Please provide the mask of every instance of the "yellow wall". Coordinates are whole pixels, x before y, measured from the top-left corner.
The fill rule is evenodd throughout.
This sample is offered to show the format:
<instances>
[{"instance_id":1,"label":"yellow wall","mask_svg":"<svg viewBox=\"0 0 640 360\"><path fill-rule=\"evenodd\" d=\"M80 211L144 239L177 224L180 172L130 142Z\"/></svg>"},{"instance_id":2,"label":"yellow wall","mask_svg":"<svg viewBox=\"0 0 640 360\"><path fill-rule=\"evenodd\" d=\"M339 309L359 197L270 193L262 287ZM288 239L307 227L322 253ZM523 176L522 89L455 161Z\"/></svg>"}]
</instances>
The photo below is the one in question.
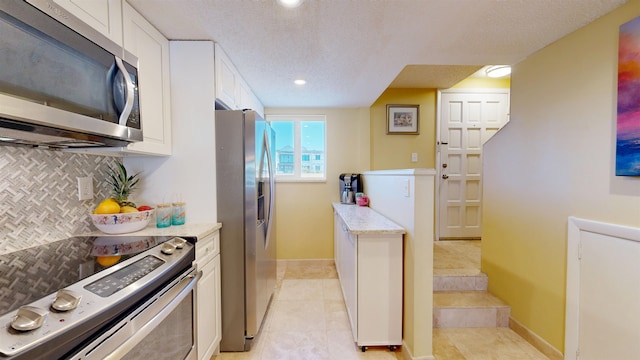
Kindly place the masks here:
<instances>
[{"instance_id":1,"label":"yellow wall","mask_svg":"<svg viewBox=\"0 0 640 360\"><path fill-rule=\"evenodd\" d=\"M370 108L371 124L371 170L422 168L431 168L435 167L436 89L387 89ZM386 104L419 104L419 135L386 135L387 117ZM418 162L411 162L411 153L418 153Z\"/></svg>"},{"instance_id":2,"label":"yellow wall","mask_svg":"<svg viewBox=\"0 0 640 360\"><path fill-rule=\"evenodd\" d=\"M294 183L278 182L276 186L276 230L279 259L318 259L333 258L333 223L331 203L339 200L339 192L338 177L340 173L373 170L419 168L431 168L435 167L436 89L387 89L370 108L345 109L281 108L267 108L265 114L327 114L327 137L328 175L326 183ZM386 135L386 104L420 104L420 135ZM510 81L490 79L478 80L470 79L457 84L457 88L485 88L508 87ZM413 164L410 160L413 152L418 153L418 162Z\"/></svg>"},{"instance_id":3,"label":"yellow wall","mask_svg":"<svg viewBox=\"0 0 640 360\"><path fill-rule=\"evenodd\" d=\"M502 78L486 78L488 77L481 78L477 78L468 78L453 86L452 88L464 89L469 88L510 88L510 77Z\"/></svg>"},{"instance_id":4,"label":"yellow wall","mask_svg":"<svg viewBox=\"0 0 640 360\"><path fill-rule=\"evenodd\" d=\"M511 82L511 122L484 146L484 161L482 270L489 275L489 290L510 304L512 317L563 352L564 338L567 218L571 215L601 221L640 227L640 178L614 177L618 30L620 25L640 15L640 0L631 0L628 4L532 55L514 67Z\"/></svg>"},{"instance_id":5,"label":"yellow wall","mask_svg":"<svg viewBox=\"0 0 640 360\"><path fill-rule=\"evenodd\" d=\"M332 202L339 202L339 173L360 172L369 170L369 108L345 109L279 108L267 108L264 113L276 115L293 114L297 115L314 114L326 114L327 158L327 182L276 182L276 223L277 259L333 259L333 217Z\"/></svg>"}]
</instances>

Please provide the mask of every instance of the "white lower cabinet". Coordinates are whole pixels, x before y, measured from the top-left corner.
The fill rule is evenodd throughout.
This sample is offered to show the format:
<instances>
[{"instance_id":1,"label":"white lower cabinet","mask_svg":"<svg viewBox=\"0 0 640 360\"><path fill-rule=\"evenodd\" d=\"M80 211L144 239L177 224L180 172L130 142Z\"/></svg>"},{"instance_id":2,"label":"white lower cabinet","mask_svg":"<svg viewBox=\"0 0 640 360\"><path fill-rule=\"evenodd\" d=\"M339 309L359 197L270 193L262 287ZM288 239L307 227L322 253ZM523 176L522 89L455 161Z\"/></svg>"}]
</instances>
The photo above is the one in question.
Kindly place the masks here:
<instances>
[{"instance_id":1,"label":"white lower cabinet","mask_svg":"<svg viewBox=\"0 0 640 360\"><path fill-rule=\"evenodd\" d=\"M365 351L367 346L388 346L393 349L402 344L402 336L403 246L403 234L388 234L374 231L370 233L351 233L339 215L335 213L334 243L335 261L355 343Z\"/></svg>"},{"instance_id":2,"label":"white lower cabinet","mask_svg":"<svg viewBox=\"0 0 640 360\"><path fill-rule=\"evenodd\" d=\"M219 344L221 339L221 310L219 237L219 233L217 230L215 233L198 240L196 244L196 263L197 269L203 273L198 283L196 297L197 354L199 360L207 360L211 359L213 355L217 353Z\"/></svg>"}]
</instances>

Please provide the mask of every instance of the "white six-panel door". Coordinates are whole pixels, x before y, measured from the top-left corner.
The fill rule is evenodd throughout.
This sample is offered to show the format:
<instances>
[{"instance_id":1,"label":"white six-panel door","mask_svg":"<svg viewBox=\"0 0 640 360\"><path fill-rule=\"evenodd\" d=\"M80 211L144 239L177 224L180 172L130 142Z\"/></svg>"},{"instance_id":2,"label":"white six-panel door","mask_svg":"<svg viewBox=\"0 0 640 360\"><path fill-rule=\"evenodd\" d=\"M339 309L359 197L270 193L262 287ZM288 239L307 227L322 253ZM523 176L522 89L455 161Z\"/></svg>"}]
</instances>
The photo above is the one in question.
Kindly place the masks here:
<instances>
[{"instance_id":1,"label":"white six-panel door","mask_svg":"<svg viewBox=\"0 0 640 360\"><path fill-rule=\"evenodd\" d=\"M496 89L489 91L473 91L445 90L440 93L439 112L438 164L440 177L438 191L439 200L438 223L438 238L459 238L472 239L481 237L482 179L482 145L508 121L509 103L509 89Z\"/></svg>"}]
</instances>

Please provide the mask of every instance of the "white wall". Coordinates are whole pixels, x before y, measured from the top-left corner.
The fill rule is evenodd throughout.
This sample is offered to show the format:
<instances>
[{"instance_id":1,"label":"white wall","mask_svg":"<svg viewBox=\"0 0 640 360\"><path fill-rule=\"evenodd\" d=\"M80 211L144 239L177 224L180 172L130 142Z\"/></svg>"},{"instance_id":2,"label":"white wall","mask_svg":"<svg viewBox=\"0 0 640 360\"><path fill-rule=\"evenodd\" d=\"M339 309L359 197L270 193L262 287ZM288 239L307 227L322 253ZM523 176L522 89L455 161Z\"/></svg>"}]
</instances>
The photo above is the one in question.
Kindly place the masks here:
<instances>
[{"instance_id":1,"label":"white wall","mask_svg":"<svg viewBox=\"0 0 640 360\"><path fill-rule=\"evenodd\" d=\"M435 169L409 169L405 170L392 170L370 171L363 174L365 192L370 199L370 207L407 230L404 239L404 296L403 351L408 358L433 359L432 338L433 274L434 207L435 201Z\"/></svg>"},{"instance_id":2,"label":"white wall","mask_svg":"<svg viewBox=\"0 0 640 360\"><path fill-rule=\"evenodd\" d=\"M214 42L200 41L170 41L172 121L173 154L169 157L126 157L123 162L132 173L142 172L143 181L140 192L135 196L143 203L156 204L163 201L172 201L178 197L187 203L186 222L217 222L216 197L214 99L215 101L214 68Z\"/></svg>"}]
</instances>

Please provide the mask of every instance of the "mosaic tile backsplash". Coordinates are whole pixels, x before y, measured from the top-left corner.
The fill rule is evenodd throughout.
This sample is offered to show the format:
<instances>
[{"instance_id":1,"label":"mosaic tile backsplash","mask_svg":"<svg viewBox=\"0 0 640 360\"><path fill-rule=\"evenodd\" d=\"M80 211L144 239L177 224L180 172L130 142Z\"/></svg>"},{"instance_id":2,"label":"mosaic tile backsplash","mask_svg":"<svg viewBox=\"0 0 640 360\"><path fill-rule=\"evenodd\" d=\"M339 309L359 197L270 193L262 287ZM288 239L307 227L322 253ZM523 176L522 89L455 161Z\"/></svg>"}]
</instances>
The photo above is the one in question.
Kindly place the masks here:
<instances>
[{"instance_id":1,"label":"mosaic tile backsplash","mask_svg":"<svg viewBox=\"0 0 640 360\"><path fill-rule=\"evenodd\" d=\"M89 214L102 198L109 196L109 188L103 180L108 172L118 158L47 150L42 150L23 147L0 146L0 254L3 254L66 238L94 230ZM78 200L77 177L89 176L93 177L94 199L82 201Z\"/></svg>"}]
</instances>

